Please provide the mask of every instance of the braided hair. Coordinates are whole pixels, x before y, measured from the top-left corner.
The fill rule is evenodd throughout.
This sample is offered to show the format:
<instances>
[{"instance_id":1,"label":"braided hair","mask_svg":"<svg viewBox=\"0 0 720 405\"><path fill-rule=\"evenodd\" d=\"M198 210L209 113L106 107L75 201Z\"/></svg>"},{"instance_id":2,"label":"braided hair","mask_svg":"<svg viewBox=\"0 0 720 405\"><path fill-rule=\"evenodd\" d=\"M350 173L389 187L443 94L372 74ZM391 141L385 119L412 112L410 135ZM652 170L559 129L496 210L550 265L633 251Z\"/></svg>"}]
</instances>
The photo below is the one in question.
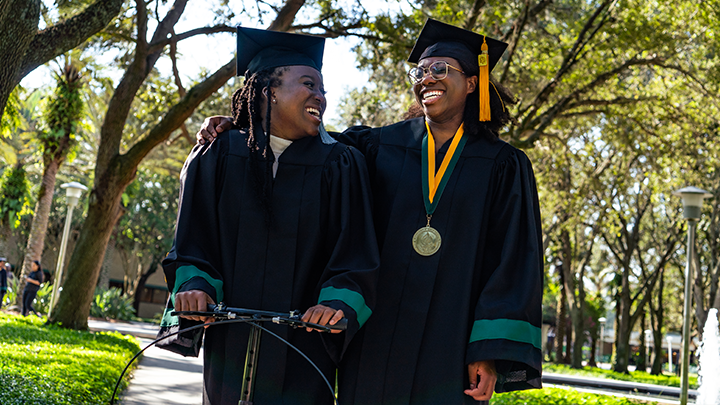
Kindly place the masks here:
<instances>
[{"instance_id":1,"label":"braided hair","mask_svg":"<svg viewBox=\"0 0 720 405\"><path fill-rule=\"evenodd\" d=\"M272 161L269 157L272 152L269 145L269 136L263 128L263 120L261 116L261 109L263 101L263 89L281 86L282 82L280 77L287 67L264 69L252 74L246 71L244 86L233 93L231 106L234 125L247 130L247 143L249 150L250 172L256 193L265 211L267 224L271 219L271 208L269 195L272 181ZM266 105L266 113L264 119L264 126L269 134L271 122L272 97L268 94Z\"/></svg>"}]
</instances>

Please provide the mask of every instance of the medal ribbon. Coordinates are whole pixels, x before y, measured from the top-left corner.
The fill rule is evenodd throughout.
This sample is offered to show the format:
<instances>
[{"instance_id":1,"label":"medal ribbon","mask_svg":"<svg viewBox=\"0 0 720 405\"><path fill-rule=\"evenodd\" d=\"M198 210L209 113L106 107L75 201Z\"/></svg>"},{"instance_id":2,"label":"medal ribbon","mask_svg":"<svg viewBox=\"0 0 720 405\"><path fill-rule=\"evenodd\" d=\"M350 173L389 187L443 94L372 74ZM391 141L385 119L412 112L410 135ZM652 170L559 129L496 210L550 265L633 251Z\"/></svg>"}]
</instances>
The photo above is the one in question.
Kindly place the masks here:
<instances>
[{"instance_id":1,"label":"medal ribbon","mask_svg":"<svg viewBox=\"0 0 720 405\"><path fill-rule=\"evenodd\" d=\"M422 152L422 181L424 201L427 215L431 216L434 212L450 176L452 173L467 141L462 124L457 131L436 175L435 172L435 149L434 138L426 121L427 133L423 139Z\"/></svg>"}]
</instances>

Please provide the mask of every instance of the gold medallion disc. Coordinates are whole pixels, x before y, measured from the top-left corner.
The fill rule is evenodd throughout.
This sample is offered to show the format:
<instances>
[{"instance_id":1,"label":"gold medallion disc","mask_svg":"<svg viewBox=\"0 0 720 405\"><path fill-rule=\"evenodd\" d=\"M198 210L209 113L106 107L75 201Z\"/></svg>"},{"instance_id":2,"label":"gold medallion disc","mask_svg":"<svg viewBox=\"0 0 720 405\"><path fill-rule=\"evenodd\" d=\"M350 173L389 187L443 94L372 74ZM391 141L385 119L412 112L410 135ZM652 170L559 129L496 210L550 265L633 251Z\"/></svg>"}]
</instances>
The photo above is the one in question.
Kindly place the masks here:
<instances>
[{"instance_id":1,"label":"gold medallion disc","mask_svg":"<svg viewBox=\"0 0 720 405\"><path fill-rule=\"evenodd\" d=\"M437 230L429 226L425 226L416 231L413 237L412 242L414 250L419 254L423 256L431 256L439 250L442 241L441 236Z\"/></svg>"}]
</instances>

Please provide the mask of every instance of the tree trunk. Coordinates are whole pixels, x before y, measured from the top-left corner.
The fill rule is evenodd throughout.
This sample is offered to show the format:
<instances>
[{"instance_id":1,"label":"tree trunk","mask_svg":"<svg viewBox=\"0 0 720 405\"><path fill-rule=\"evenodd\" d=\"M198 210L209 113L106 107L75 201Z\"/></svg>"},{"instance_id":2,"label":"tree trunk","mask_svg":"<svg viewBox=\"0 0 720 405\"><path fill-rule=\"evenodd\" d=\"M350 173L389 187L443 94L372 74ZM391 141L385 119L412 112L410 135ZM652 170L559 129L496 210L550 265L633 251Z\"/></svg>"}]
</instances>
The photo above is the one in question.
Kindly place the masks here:
<instances>
[{"instance_id":1,"label":"tree trunk","mask_svg":"<svg viewBox=\"0 0 720 405\"><path fill-rule=\"evenodd\" d=\"M571 363L571 367L574 368L579 369L583 367L582 362L582 350L585 339L584 338L584 324L583 315L580 308L571 308L571 319L573 326L572 328L573 332L573 339Z\"/></svg>"},{"instance_id":2,"label":"tree trunk","mask_svg":"<svg viewBox=\"0 0 720 405\"><path fill-rule=\"evenodd\" d=\"M565 351L563 360L563 364L570 365L571 361L573 343L572 336L572 325L569 318L566 316L565 339L564 337L565 343Z\"/></svg>"},{"instance_id":3,"label":"tree trunk","mask_svg":"<svg viewBox=\"0 0 720 405\"><path fill-rule=\"evenodd\" d=\"M148 269L140 278L137 283L136 290L133 299L133 306L137 314L139 310L140 301L138 292L143 289L149 277L157 271L157 268L160 262L154 257Z\"/></svg>"},{"instance_id":4,"label":"tree trunk","mask_svg":"<svg viewBox=\"0 0 720 405\"><path fill-rule=\"evenodd\" d=\"M597 368L597 364L596 360L597 354L597 348L598 340L596 335L591 336L590 356L588 362L588 366Z\"/></svg>"},{"instance_id":5,"label":"tree trunk","mask_svg":"<svg viewBox=\"0 0 720 405\"><path fill-rule=\"evenodd\" d=\"M557 298L556 323L555 352L556 363L560 364L564 363L565 356L563 347L565 342L566 332L566 325L567 309L565 297L564 275L561 268L559 272L560 280L560 292Z\"/></svg>"},{"instance_id":6,"label":"tree trunk","mask_svg":"<svg viewBox=\"0 0 720 405\"><path fill-rule=\"evenodd\" d=\"M24 291L25 280L32 270L32 260L39 260L42 264L42 256L50 211L54 193L54 187L57 173L60 165L58 161L54 159L49 161L44 169L42 179L30 232L27 243L22 267L22 271L18 291ZM22 305L22 295L20 292L16 299L16 305Z\"/></svg>"},{"instance_id":7,"label":"tree trunk","mask_svg":"<svg viewBox=\"0 0 720 405\"><path fill-rule=\"evenodd\" d=\"M663 313L661 305L655 315L656 321L655 319L653 330L653 343L654 347L653 354L653 359L650 373L653 375L662 375L663 355L663 342L662 335Z\"/></svg>"},{"instance_id":8,"label":"tree trunk","mask_svg":"<svg viewBox=\"0 0 720 405\"><path fill-rule=\"evenodd\" d=\"M638 353L638 359L636 363L636 370L646 372L647 370L647 347L645 342L646 314L643 309L640 320L639 348Z\"/></svg>"},{"instance_id":9,"label":"tree trunk","mask_svg":"<svg viewBox=\"0 0 720 405\"><path fill-rule=\"evenodd\" d=\"M664 289L664 269L660 269L658 292L657 309L655 309L651 301L649 306L651 317L651 323L653 334L654 355L650 373L654 375L662 375L663 356L662 345L663 345L662 336L662 330L664 322L664 310L662 293Z\"/></svg>"},{"instance_id":10,"label":"tree trunk","mask_svg":"<svg viewBox=\"0 0 720 405\"><path fill-rule=\"evenodd\" d=\"M111 238L108 243L101 268L99 279L97 286L101 288L105 289L109 288L110 275L111 267L111 258L112 256L107 253L112 252L115 246L115 241Z\"/></svg>"},{"instance_id":11,"label":"tree trunk","mask_svg":"<svg viewBox=\"0 0 720 405\"><path fill-rule=\"evenodd\" d=\"M585 295L583 281L584 273L583 269L585 265L581 259L576 262L570 232L566 229L562 229L560 237L562 246L561 250L563 278L570 315L571 327L568 334L571 335L572 347L572 353L571 358L566 353L566 358L569 362L572 368L582 368L582 350L585 339L584 338L585 327L584 322L584 305ZM575 265L579 269L577 277L574 270ZM571 346L568 340L568 351Z\"/></svg>"},{"instance_id":12,"label":"tree trunk","mask_svg":"<svg viewBox=\"0 0 720 405\"><path fill-rule=\"evenodd\" d=\"M10 94L17 84L16 78L18 72L21 68L25 54L38 29L41 6L41 0L3 0L0 4L0 61L3 61L0 65L0 117L2 116Z\"/></svg>"},{"instance_id":13,"label":"tree trunk","mask_svg":"<svg viewBox=\"0 0 720 405\"><path fill-rule=\"evenodd\" d=\"M629 282L629 271L626 266L623 270L621 290L619 294L619 310L616 334L617 338L616 343L616 353L615 362L613 366L613 370L620 373L628 374L628 367L630 351L629 342L631 331L631 317L630 313L631 301Z\"/></svg>"},{"instance_id":14,"label":"tree trunk","mask_svg":"<svg viewBox=\"0 0 720 405\"><path fill-rule=\"evenodd\" d=\"M699 334L698 339L702 339L703 331L708 315L709 309L705 304L706 300L704 284L705 282L703 274L700 270L700 264L698 255L696 254L691 261L693 270L694 280L690 280L693 284L691 287L691 292L694 302L691 306L695 309L694 313L697 324L698 332ZM712 274L712 269L708 269L708 274Z\"/></svg>"},{"instance_id":15,"label":"tree trunk","mask_svg":"<svg viewBox=\"0 0 720 405\"><path fill-rule=\"evenodd\" d=\"M613 366L613 371L628 374L628 368L630 351L629 342L630 335L629 322L625 319L630 317L623 311L622 311L619 325L619 329L616 334L617 338L616 344L615 363Z\"/></svg>"}]
</instances>

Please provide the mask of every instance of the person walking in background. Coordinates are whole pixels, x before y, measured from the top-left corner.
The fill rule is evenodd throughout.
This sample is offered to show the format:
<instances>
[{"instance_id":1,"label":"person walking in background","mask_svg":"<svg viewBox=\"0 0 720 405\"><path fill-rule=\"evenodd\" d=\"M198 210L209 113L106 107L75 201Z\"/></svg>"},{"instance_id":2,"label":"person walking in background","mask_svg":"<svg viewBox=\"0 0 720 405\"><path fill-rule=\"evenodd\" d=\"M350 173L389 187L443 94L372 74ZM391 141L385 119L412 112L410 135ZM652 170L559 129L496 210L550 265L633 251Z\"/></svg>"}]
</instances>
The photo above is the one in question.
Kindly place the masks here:
<instances>
[{"instance_id":1,"label":"person walking in background","mask_svg":"<svg viewBox=\"0 0 720 405\"><path fill-rule=\"evenodd\" d=\"M6 260L8 260L4 257L0 257L0 307L1 309L7 289L7 281Z\"/></svg>"},{"instance_id":2,"label":"person walking in background","mask_svg":"<svg viewBox=\"0 0 720 405\"><path fill-rule=\"evenodd\" d=\"M32 272L27 276L25 288L23 292L23 300L22 315L27 316L29 312L31 312L38 315L32 306L32 304L36 297L44 278L41 265L37 259L31 262Z\"/></svg>"}]
</instances>

